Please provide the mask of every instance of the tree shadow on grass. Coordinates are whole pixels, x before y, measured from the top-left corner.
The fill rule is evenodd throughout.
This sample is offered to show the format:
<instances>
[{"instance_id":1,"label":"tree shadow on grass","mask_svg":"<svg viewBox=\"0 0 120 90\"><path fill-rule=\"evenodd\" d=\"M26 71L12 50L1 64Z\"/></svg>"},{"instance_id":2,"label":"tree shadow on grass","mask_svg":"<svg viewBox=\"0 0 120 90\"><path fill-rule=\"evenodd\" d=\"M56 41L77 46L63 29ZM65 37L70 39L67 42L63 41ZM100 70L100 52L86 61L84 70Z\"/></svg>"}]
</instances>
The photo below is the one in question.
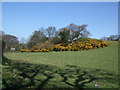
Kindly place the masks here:
<instances>
[{"instance_id":1,"label":"tree shadow on grass","mask_svg":"<svg viewBox=\"0 0 120 90\"><path fill-rule=\"evenodd\" d=\"M108 76L114 76L109 73L104 73L99 69L97 69L91 72L86 70L87 69L82 69L74 65L66 65L64 69L61 69L58 67L42 64L33 64L20 62L16 62L11 60L12 61L8 64L9 66L10 67L3 68L3 82L4 88L24 89L33 88L34 88L39 90L45 88L50 88L50 87L55 88L51 86L48 85L50 84L48 83L52 83L50 85L52 85L53 82L51 81L56 78L56 74L57 75L62 79L58 80L57 79L55 80L59 83L58 84L62 82L63 84L61 85L68 85L68 87L77 88L77 89L82 88L82 89L85 88L86 84L87 84L99 79L110 79L112 78L102 77L98 77L93 74L96 73L104 75L104 74ZM57 86L55 87L60 88L61 87ZM63 87L64 89L64 86Z\"/></svg>"},{"instance_id":2,"label":"tree shadow on grass","mask_svg":"<svg viewBox=\"0 0 120 90\"><path fill-rule=\"evenodd\" d=\"M61 77L63 77L62 83L63 82L67 84L76 88L84 88L85 86L85 84L90 83L96 79L97 79L97 78L89 74L90 73L86 71L78 68L77 66L73 65L65 65L70 69L64 69L67 71L63 73L61 72L59 73ZM71 78L76 78L74 81L74 83L70 83L69 80ZM72 71L71 69L72 67Z\"/></svg>"},{"instance_id":3,"label":"tree shadow on grass","mask_svg":"<svg viewBox=\"0 0 120 90\"><path fill-rule=\"evenodd\" d=\"M4 56L2 58L2 65L10 65L11 61L12 60L8 59Z\"/></svg>"}]
</instances>

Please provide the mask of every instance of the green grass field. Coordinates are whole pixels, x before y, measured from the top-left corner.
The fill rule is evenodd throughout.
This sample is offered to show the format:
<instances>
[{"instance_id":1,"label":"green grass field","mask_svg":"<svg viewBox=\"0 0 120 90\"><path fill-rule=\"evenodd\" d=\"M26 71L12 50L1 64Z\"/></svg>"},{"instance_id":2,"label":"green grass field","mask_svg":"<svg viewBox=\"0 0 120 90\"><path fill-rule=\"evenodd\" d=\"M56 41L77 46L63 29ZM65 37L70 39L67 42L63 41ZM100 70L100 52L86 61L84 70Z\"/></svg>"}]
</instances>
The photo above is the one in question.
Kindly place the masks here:
<instances>
[{"instance_id":1,"label":"green grass field","mask_svg":"<svg viewBox=\"0 0 120 90\"><path fill-rule=\"evenodd\" d=\"M110 45L107 47L91 50L77 51L64 51L58 52L36 53L32 53L22 52L24 53L19 52L5 53L5 58L10 59L12 63L11 62L10 66L3 65L3 83L4 83L3 87L7 87L26 88L74 88L117 88L118 86L118 42L114 41L109 42ZM99 85L97 86L99 87L95 87L95 84Z\"/></svg>"}]
</instances>

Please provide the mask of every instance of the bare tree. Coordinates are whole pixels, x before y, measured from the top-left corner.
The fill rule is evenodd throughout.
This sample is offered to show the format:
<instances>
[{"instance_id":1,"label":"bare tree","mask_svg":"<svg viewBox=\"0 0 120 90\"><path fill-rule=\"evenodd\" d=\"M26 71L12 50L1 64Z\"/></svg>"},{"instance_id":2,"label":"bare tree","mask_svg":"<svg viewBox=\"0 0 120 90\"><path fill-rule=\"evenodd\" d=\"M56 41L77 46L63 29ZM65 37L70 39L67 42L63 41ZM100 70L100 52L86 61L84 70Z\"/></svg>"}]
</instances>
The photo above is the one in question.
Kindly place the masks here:
<instances>
[{"instance_id":1,"label":"bare tree","mask_svg":"<svg viewBox=\"0 0 120 90\"><path fill-rule=\"evenodd\" d=\"M81 37L88 37L90 34L89 30L88 32L86 28L87 26L88 25L83 25L79 26L81 25L69 24L71 25L67 26L68 30L69 28L71 33L70 32L71 37L70 35L71 39L72 40L77 39Z\"/></svg>"},{"instance_id":2,"label":"bare tree","mask_svg":"<svg viewBox=\"0 0 120 90\"><path fill-rule=\"evenodd\" d=\"M46 27L46 32L48 36L48 38L51 38L55 36L56 28L51 26L47 28Z\"/></svg>"}]
</instances>

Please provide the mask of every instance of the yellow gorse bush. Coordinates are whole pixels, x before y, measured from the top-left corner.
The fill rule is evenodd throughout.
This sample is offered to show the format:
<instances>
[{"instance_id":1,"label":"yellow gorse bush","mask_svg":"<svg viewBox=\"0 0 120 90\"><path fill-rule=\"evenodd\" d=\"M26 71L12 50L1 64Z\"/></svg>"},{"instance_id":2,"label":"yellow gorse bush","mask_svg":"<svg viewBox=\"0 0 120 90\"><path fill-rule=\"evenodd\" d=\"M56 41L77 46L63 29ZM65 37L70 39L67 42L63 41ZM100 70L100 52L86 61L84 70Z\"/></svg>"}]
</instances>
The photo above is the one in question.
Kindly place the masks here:
<instances>
[{"instance_id":1,"label":"yellow gorse bush","mask_svg":"<svg viewBox=\"0 0 120 90\"><path fill-rule=\"evenodd\" d=\"M47 41L45 43L41 43L40 46L35 45L35 47L34 45L32 49L22 49L19 51L24 52L43 52L58 51L74 51L85 50L89 50L97 48L101 48L105 47L109 45L109 43L105 41L94 39L88 39L87 41L83 41L75 43L71 43L66 46L63 46L66 44L61 43L53 45L50 45L49 47L46 45L50 43Z\"/></svg>"},{"instance_id":2,"label":"yellow gorse bush","mask_svg":"<svg viewBox=\"0 0 120 90\"><path fill-rule=\"evenodd\" d=\"M65 48L62 44L58 44L54 45L54 47L53 51L75 51L84 50L88 50L98 48L102 48L100 47L104 48L102 47L110 45L108 43L108 42L100 40L94 39L88 39L87 41L83 41L75 43L72 43L68 44Z\"/></svg>"},{"instance_id":3,"label":"yellow gorse bush","mask_svg":"<svg viewBox=\"0 0 120 90\"><path fill-rule=\"evenodd\" d=\"M22 49L19 51L24 52L30 52L30 50L28 49Z\"/></svg>"}]
</instances>

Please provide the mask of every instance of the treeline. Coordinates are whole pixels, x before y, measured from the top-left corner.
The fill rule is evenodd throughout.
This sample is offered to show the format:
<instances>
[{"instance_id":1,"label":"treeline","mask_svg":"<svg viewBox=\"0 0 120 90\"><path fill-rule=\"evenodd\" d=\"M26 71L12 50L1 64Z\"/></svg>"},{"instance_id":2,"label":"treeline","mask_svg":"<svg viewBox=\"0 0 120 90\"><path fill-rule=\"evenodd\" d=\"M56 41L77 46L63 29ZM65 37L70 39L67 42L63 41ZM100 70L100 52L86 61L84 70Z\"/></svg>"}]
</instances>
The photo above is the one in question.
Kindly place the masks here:
<instances>
[{"instance_id":1,"label":"treeline","mask_svg":"<svg viewBox=\"0 0 120 90\"><path fill-rule=\"evenodd\" d=\"M59 29L58 31L56 28L57 27L53 27L51 26L47 28L42 28L33 32L33 34L30 38L28 42L28 46L26 47L30 48L34 47L33 46L37 44L46 42L47 41L51 42L53 44L63 43L67 44L72 43L79 40L79 39L85 37L83 38L87 38L90 34L90 32L86 30L87 25L79 25L71 24L67 26Z\"/></svg>"},{"instance_id":2,"label":"treeline","mask_svg":"<svg viewBox=\"0 0 120 90\"><path fill-rule=\"evenodd\" d=\"M11 48L15 48L17 52L18 51L21 49L29 49L34 47L32 46L36 46L34 45L41 47L43 43L45 43L47 41L50 43L46 44L46 47L50 47L52 45L58 44L60 43L64 45L65 46L66 46L71 43L76 43L80 41L86 41L89 37L91 34L87 29L87 25L77 25L72 23L65 27L59 28L61 29L55 29L57 28L52 26L45 28L40 28L39 30L35 30L29 38L28 40L23 39L20 41L18 41L18 38L16 36L12 35L6 34L2 31L0 32L0 36L3 43L3 45L2 45L5 50L6 51L10 51ZM119 40L120 36L112 35L109 37L103 37L102 40Z\"/></svg>"},{"instance_id":3,"label":"treeline","mask_svg":"<svg viewBox=\"0 0 120 90\"><path fill-rule=\"evenodd\" d=\"M19 42L17 37L13 35L5 34L2 30L0 33L0 42L3 44L0 44L1 45L3 46L1 46L3 51L4 48L4 51L10 51L11 48L14 47L17 49L15 50L19 50L20 48Z\"/></svg>"},{"instance_id":4,"label":"treeline","mask_svg":"<svg viewBox=\"0 0 120 90\"><path fill-rule=\"evenodd\" d=\"M108 37L102 37L101 40L105 40L112 41L120 41L120 35L111 35Z\"/></svg>"},{"instance_id":5,"label":"treeline","mask_svg":"<svg viewBox=\"0 0 120 90\"><path fill-rule=\"evenodd\" d=\"M25 39L22 39L22 41L18 41L18 38L16 36L12 35L6 34L2 31L0 32L0 36L3 41L4 42L6 43L2 46L5 48L5 51L11 51L9 50L13 47L16 48L17 52L18 51L21 49L26 49L27 47L27 49L31 48L35 45L37 45L41 43L43 43L47 41L48 41L52 44L66 43L67 44L79 41L80 40L84 40L91 34L89 33L91 32L87 31L86 27L87 29L87 25L81 25L71 24L65 27L63 27L57 30L56 27L51 26L47 28L40 28L39 30L35 30L32 35L31 35L27 41L27 43Z\"/></svg>"}]
</instances>

